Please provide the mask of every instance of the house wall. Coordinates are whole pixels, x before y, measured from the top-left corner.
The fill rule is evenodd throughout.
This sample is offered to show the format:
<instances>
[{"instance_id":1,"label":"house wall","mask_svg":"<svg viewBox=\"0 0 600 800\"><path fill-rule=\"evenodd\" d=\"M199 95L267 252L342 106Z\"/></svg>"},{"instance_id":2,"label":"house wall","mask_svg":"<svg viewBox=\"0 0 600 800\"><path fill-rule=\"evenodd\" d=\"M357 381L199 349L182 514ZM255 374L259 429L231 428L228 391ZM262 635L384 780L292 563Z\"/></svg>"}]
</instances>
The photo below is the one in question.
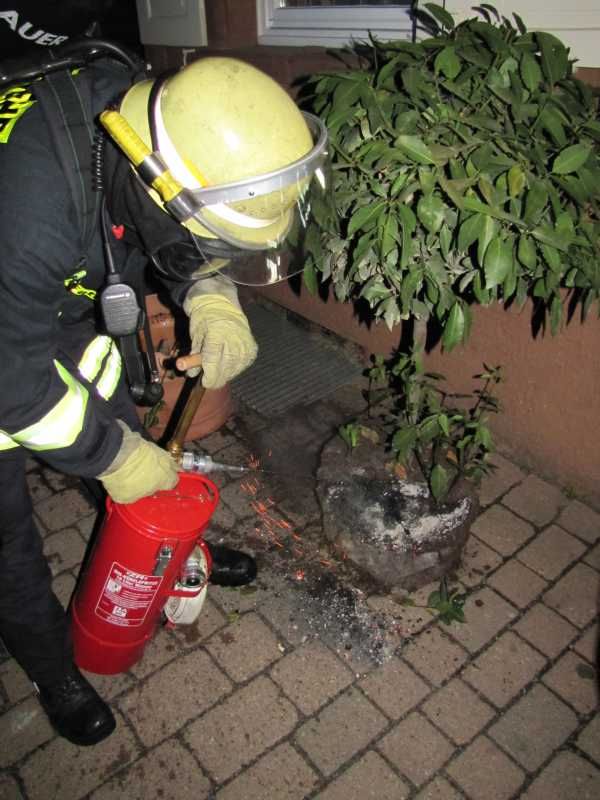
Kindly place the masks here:
<instances>
[{"instance_id":1,"label":"house wall","mask_svg":"<svg viewBox=\"0 0 600 800\"><path fill-rule=\"evenodd\" d=\"M468 345L445 355L437 346L428 355L428 367L447 376L453 390L467 392L473 389L472 376L481 371L483 362L492 365L503 365L506 379L500 390L503 413L493 419L492 426L502 449L519 463L574 491L600 507L600 324L595 314L584 323L575 318L556 338L546 334L533 337L531 330L531 306L526 306L521 312L495 307L476 308L473 331ZM292 93L294 80L300 76L327 69L340 69L340 62L320 48L261 47L256 44L256 0L205 0L210 47L182 52L179 48L147 47L147 57L157 72L209 54L228 54L250 62L274 77ZM358 316L351 304L338 302L332 297L312 297L304 289L298 294L288 284L257 290L261 295L361 346L366 353L390 353L399 340L399 329L390 332L382 325L369 328ZM600 56L595 64L579 71L579 77L600 87Z\"/></svg>"}]
</instances>

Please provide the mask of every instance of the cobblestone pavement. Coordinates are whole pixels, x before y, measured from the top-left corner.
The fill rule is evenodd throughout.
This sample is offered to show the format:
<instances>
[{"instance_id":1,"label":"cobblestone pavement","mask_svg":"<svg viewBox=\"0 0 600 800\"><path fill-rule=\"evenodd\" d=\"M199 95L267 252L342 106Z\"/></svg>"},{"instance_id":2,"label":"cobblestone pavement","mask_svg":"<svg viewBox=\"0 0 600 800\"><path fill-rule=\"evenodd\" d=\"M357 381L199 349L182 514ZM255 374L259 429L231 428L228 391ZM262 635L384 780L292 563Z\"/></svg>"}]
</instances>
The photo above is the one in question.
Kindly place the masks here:
<instances>
[{"instance_id":1,"label":"cobblestone pavement","mask_svg":"<svg viewBox=\"0 0 600 800\"><path fill-rule=\"evenodd\" d=\"M362 407L360 385L346 387L326 400L271 421L245 410L200 445L221 460L239 464L258 451L285 474L261 483L220 478L221 501L207 538L243 547L255 554L261 571L255 586L238 589L211 588L201 618L191 627L159 630L141 661L125 675L89 677L111 703L118 720L117 732L95 748L77 748L54 734L32 694L32 687L10 658L0 659L0 798L39 800L194 798L198 800L377 800L470 798L474 800L582 800L600 797L600 717L597 713L597 612L600 560L600 513L499 455L496 470L481 486L482 511L473 528L455 584L466 589L466 624L443 625L422 606L434 585L413 594L414 607L352 585L343 565L320 542L320 512L310 481L301 477L315 467L319 449L336 428ZM29 479L58 595L66 605L97 515L76 482L31 462Z\"/></svg>"}]
</instances>

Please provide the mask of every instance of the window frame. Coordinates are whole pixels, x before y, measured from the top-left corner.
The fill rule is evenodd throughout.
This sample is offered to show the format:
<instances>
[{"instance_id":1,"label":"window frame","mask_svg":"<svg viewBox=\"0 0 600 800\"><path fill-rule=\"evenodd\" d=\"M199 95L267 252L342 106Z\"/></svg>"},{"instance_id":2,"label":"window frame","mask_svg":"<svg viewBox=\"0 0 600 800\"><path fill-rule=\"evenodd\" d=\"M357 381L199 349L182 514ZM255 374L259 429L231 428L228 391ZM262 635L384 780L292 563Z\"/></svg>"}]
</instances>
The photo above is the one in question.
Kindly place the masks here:
<instances>
[{"instance_id":1,"label":"window frame","mask_svg":"<svg viewBox=\"0 0 600 800\"><path fill-rule=\"evenodd\" d=\"M414 36L414 23L410 16L410 5L390 5L369 8L365 6L288 8L281 7L281 0L256 0L258 45L342 47L354 39L366 40L370 32L379 39L399 39L412 40Z\"/></svg>"}]
</instances>

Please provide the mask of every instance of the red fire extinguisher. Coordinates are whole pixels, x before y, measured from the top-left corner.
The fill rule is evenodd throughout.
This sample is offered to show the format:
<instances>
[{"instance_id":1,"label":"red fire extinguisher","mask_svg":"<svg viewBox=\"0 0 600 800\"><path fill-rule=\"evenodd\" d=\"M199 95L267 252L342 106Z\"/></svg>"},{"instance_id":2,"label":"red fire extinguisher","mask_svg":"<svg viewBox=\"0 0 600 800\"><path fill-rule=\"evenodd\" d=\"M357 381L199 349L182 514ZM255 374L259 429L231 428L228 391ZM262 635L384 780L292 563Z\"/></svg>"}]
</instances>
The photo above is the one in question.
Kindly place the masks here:
<instances>
[{"instance_id":1,"label":"red fire extinguisher","mask_svg":"<svg viewBox=\"0 0 600 800\"><path fill-rule=\"evenodd\" d=\"M75 661L80 668L99 674L113 674L126 671L142 657L145 646L152 637L164 614L173 621L190 622L190 603L195 614L204 599L211 565L210 553L202 537L218 503L219 492L215 484L203 475L180 473L178 485L172 491L164 491L125 506L107 499L107 512L86 571L72 601L72 627Z\"/></svg>"}]
</instances>

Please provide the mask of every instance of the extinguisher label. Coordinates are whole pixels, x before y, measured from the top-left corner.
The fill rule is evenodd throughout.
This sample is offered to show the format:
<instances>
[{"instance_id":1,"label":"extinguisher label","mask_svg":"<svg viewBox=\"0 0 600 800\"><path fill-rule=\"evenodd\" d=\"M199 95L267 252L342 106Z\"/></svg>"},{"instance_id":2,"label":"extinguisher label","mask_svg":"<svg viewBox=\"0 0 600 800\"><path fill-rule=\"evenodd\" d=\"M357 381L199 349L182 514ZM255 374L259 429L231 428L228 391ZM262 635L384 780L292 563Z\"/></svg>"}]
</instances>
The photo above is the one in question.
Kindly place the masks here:
<instances>
[{"instance_id":1,"label":"extinguisher label","mask_svg":"<svg viewBox=\"0 0 600 800\"><path fill-rule=\"evenodd\" d=\"M113 562L112 566L95 610L96 615L110 624L126 627L134 627L142 625L150 607L153 602L162 581L162 576L147 575L132 571L117 562Z\"/></svg>"}]
</instances>

